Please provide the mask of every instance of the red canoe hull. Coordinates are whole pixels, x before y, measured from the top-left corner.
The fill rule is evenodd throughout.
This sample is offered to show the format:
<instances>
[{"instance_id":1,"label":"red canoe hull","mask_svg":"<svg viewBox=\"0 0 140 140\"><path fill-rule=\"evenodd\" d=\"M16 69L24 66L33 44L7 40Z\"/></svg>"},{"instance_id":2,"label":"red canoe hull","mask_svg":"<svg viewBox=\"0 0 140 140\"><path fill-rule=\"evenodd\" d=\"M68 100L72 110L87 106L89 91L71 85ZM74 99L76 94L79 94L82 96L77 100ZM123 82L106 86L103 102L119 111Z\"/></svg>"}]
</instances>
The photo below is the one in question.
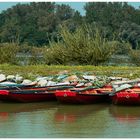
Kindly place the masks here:
<instances>
[{"instance_id":1,"label":"red canoe hull","mask_svg":"<svg viewBox=\"0 0 140 140\"><path fill-rule=\"evenodd\" d=\"M25 94L15 93L11 93L5 90L6 91L0 91L0 99L1 101L5 101L10 102L8 101L13 102L34 102L49 101L55 101L56 99L55 94L53 93L47 93L41 92L43 93L39 92L41 93L28 93L30 94L26 93Z\"/></svg>"},{"instance_id":2,"label":"red canoe hull","mask_svg":"<svg viewBox=\"0 0 140 140\"><path fill-rule=\"evenodd\" d=\"M99 95L97 94L81 94L83 93L78 94L78 93L70 91L57 91L55 94L58 101L62 103L75 104L88 104L95 103L104 102L108 100L109 96L106 94Z\"/></svg>"},{"instance_id":3,"label":"red canoe hull","mask_svg":"<svg viewBox=\"0 0 140 140\"><path fill-rule=\"evenodd\" d=\"M132 93L124 92L120 92L116 94L112 96L111 95L111 99L113 104L122 105L140 105L140 97L138 93Z\"/></svg>"},{"instance_id":4,"label":"red canoe hull","mask_svg":"<svg viewBox=\"0 0 140 140\"><path fill-rule=\"evenodd\" d=\"M16 90L0 90L0 100L2 101L6 101L10 102L8 101L19 102L33 102L50 101L56 101L55 91L57 90L68 89L74 87L72 86L59 86L61 87L57 86L59 87L36 87L28 89L18 90L20 89Z\"/></svg>"}]
</instances>

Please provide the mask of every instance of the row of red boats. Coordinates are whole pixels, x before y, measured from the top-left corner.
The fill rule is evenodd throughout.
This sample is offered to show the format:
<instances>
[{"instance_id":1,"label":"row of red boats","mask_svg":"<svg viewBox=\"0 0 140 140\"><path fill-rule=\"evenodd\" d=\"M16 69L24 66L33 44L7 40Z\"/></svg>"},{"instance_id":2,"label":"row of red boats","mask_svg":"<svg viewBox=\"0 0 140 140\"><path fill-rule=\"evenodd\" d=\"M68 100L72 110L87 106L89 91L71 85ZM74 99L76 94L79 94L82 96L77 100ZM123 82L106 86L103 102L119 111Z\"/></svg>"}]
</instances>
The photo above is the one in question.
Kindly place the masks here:
<instances>
[{"instance_id":1,"label":"row of red boats","mask_svg":"<svg viewBox=\"0 0 140 140\"><path fill-rule=\"evenodd\" d=\"M25 86L23 87L6 87L0 88L0 99L1 101L12 102L34 102L49 101L53 101L57 100L62 103L77 104L87 104L92 103L107 102L111 102L114 104L134 105L140 105L140 88L138 84L137 84L133 86L129 85L127 86L123 86L123 88L115 89L114 89L112 85L106 85L102 87L96 87L90 86L92 87L86 87L82 86L80 87L76 87L76 85L72 84L71 85L46 87Z\"/></svg>"}]
</instances>

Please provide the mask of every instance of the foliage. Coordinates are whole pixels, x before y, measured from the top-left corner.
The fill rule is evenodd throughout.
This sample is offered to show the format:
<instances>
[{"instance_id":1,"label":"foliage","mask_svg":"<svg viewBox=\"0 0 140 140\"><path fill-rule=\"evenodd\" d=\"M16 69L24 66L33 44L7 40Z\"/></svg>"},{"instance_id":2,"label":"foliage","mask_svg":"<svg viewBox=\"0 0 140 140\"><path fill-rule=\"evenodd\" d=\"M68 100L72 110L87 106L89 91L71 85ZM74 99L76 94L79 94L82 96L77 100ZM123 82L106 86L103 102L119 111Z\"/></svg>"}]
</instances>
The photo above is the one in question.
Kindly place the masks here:
<instances>
[{"instance_id":1,"label":"foliage","mask_svg":"<svg viewBox=\"0 0 140 140\"><path fill-rule=\"evenodd\" d=\"M94 34L92 30L90 27L91 26L83 26L78 28L77 29L74 33L68 30L68 28L64 27L61 28L61 30L60 34L62 38L63 42L54 43L50 43L50 48L47 48L46 56L46 60L47 64L79 64L86 65L84 64L98 65L108 60L112 54L114 50L115 44L112 43L103 38L97 28Z\"/></svg>"},{"instance_id":2,"label":"foliage","mask_svg":"<svg viewBox=\"0 0 140 140\"><path fill-rule=\"evenodd\" d=\"M50 40L57 42L58 35L59 31L59 25L63 25L67 26L70 31L74 32L80 25L87 24L99 26L97 27L102 30L102 32L107 39L111 41L115 39L118 41L122 40L130 43L134 49L140 44L139 38L140 22L140 9L138 8L136 9L132 6L125 2L87 2L84 8L86 14L82 16L79 12L72 9L69 5L63 4L57 4L53 2L32 2L27 4L18 4L0 13L0 42L3 43L10 42L8 43L15 42L21 44L27 43L30 46L41 46L48 45ZM94 30L97 28L93 26Z\"/></svg>"},{"instance_id":3,"label":"foliage","mask_svg":"<svg viewBox=\"0 0 140 140\"><path fill-rule=\"evenodd\" d=\"M46 44L48 44L50 39L56 39L57 34L58 32L58 28L59 24L62 24L68 20L73 18L75 12L70 6L66 5L58 5L52 2L32 2L28 4L18 4L15 6L4 11L0 14L0 18L2 19L0 22L0 42L17 42L21 44L26 43L33 46L40 46Z\"/></svg>"},{"instance_id":4,"label":"foliage","mask_svg":"<svg viewBox=\"0 0 140 140\"><path fill-rule=\"evenodd\" d=\"M11 43L10 44L6 43L4 44L0 44L0 62L1 64L5 63L16 64L17 62L16 55L18 51L19 47L18 48L17 44Z\"/></svg>"},{"instance_id":5,"label":"foliage","mask_svg":"<svg viewBox=\"0 0 140 140\"><path fill-rule=\"evenodd\" d=\"M62 21L72 18L74 13L74 9L71 9L71 7L67 5L63 4L61 5L56 5L57 9L56 7L56 15L59 20Z\"/></svg>"},{"instance_id":6,"label":"foliage","mask_svg":"<svg viewBox=\"0 0 140 140\"><path fill-rule=\"evenodd\" d=\"M43 62L43 56L44 48L32 47L31 50L29 61L29 65L33 65L42 64Z\"/></svg>"},{"instance_id":7,"label":"foliage","mask_svg":"<svg viewBox=\"0 0 140 140\"><path fill-rule=\"evenodd\" d=\"M129 54L132 64L133 62L136 66L140 66L140 50L131 50Z\"/></svg>"},{"instance_id":8,"label":"foliage","mask_svg":"<svg viewBox=\"0 0 140 140\"><path fill-rule=\"evenodd\" d=\"M118 41L120 41L120 38L125 41L128 42L128 40L131 44L133 48L136 48L136 43L137 43L139 38L140 22L140 9L136 9L125 2L90 2L85 5L86 16L85 17L87 23L95 23L100 25L106 28L110 33L108 37L109 39L114 33Z\"/></svg>"},{"instance_id":9,"label":"foliage","mask_svg":"<svg viewBox=\"0 0 140 140\"><path fill-rule=\"evenodd\" d=\"M120 23L124 20L128 19L129 14L128 16L127 8L132 7L126 4L127 3L123 4L122 2L94 2L90 3L90 2L85 5L86 14L86 18L87 22L92 23L92 22L96 22L100 23L104 26L108 26L114 30L119 27ZM125 12L127 13L124 13Z\"/></svg>"},{"instance_id":10,"label":"foliage","mask_svg":"<svg viewBox=\"0 0 140 140\"><path fill-rule=\"evenodd\" d=\"M108 60L108 58L112 55L113 51L113 47L111 42L108 41L104 38L102 36L98 29L94 30L96 31L94 33L92 29L90 26L85 26L83 27L79 27L76 31L75 33L70 33L68 30L64 29L66 28L62 29L61 34L65 44L69 53L67 54L70 56L68 56L72 62L76 61L80 64L85 64L98 65Z\"/></svg>"},{"instance_id":11,"label":"foliage","mask_svg":"<svg viewBox=\"0 0 140 140\"><path fill-rule=\"evenodd\" d=\"M128 55L130 52L132 48L131 44L128 42L121 41L123 42L121 42L117 41L112 42L115 44L115 54L120 55Z\"/></svg>"},{"instance_id":12,"label":"foliage","mask_svg":"<svg viewBox=\"0 0 140 140\"><path fill-rule=\"evenodd\" d=\"M79 64L82 65L99 65L103 64L108 61L112 54L127 55L129 54L131 61L137 65L139 65L139 53L138 49L140 48L140 8L135 9L134 7L125 2L87 2L84 8L86 14L82 16L79 12L72 9L69 5L61 4L57 4L53 2L32 2L27 4L18 4L0 13L0 41L1 45L0 50L1 52L0 63L17 63L16 54L30 56L26 58L29 59L29 64L42 64L43 62L49 65L55 64L59 64L68 65L66 64L75 65ZM136 49L136 52L130 49ZM17 43L20 47L16 46ZM26 61L24 57L22 58Z\"/></svg>"},{"instance_id":13,"label":"foliage","mask_svg":"<svg viewBox=\"0 0 140 140\"><path fill-rule=\"evenodd\" d=\"M60 65L61 64L66 65L64 64L68 63L67 52L66 48L65 48L63 43L59 42L58 43L52 42L50 42L50 48L46 47L44 50L43 54L45 61L45 63L49 65L56 64Z\"/></svg>"},{"instance_id":14,"label":"foliage","mask_svg":"<svg viewBox=\"0 0 140 140\"><path fill-rule=\"evenodd\" d=\"M30 46L26 43L25 43L21 45L20 45L19 49L19 53L27 54L31 53L32 47Z\"/></svg>"},{"instance_id":15,"label":"foliage","mask_svg":"<svg viewBox=\"0 0 140 140\"><path fill-rule=\"evenodd\" d=\"M119 37L123 40L128 41L132 44L132 48L135 49L137 48L138 42L140 42L140 25L134 24L136 23L127 22L123 22L121 26L120 25L119 33Z\"/></svg>"}]
</instances>

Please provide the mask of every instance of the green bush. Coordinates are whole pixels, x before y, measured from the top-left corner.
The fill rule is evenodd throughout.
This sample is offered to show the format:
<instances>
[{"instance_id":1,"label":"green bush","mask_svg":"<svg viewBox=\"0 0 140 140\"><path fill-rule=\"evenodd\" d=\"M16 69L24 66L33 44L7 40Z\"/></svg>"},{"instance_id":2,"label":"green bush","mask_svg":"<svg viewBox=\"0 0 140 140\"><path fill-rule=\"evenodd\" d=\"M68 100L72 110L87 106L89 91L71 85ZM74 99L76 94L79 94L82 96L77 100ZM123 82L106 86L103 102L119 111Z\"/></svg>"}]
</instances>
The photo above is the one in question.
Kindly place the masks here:
<instances>
[{"instance_id":1,"label":"green bush","mask_svg":"<svg viewBox=\"0 0 140 140\"><path fill-rule=\"evenodd\" d=\"M27 45L29 44L23 43L25 44L21 44L19 48L19 53L28 54L30 54L32 50L32 46Z\"/></svg>"},{"instance_id":2,"label":"green bush","mask_svg":"<svg viewBox=\"0 0 140 140\"><path fill-rule=\"evenodd\" d=\"M30 65L43 64L43 53L45 49L43 48L45 47L40 48L36 47L32 47L30 51L29 63Z\"/></svg>"},{"instance_id":3,"label":"green bush","mask_svg":"<svg viewBox=\"0 0 140 140\"><path fill-rule=\"evenodd\" d=\"M132 48L133 47L129 44L131 43L126 42L122 42L117 41L113 42L117 45L115 45L115 54L120 55L128 55Z\"/></svg>"},{"instance_id":4,"label":"green bush","mask_svg":"<svg viewBox=\"0 0 140 140\"><path fill-rule=\"evenodd\" d=\"M63 64L63 65L67 64L69 60L67 56L67 51L63 43L59 42L58 43L52 42L50 42L50 46L48 49L47 45L43 52L44 59L46 64L50 65L53 64L58 64L56 65Z\"/></svg>"},{"instance_id":5,"label":"green bush","mask_svg":"<svg viewBox=\"0 0 140 140\"><path fill-rule=\"evenodd\" d=\"M17 64L17 60L16 55L19 49L18 45L14 43L3 43L1 44L0 45L0 63L3 64L4 63Z\"/></svg>"},{"instance_id":6,"label":"green bush","mask_svg":"<svg viewBox=\"0 0 140 140\"><path fill-rule=\"evenodd\" d=\"M131 62L137 66L140 66L140 50L132 50L132 48L129 54Z\"/></svg>"},{"instance_id":7,"label":"green bush","mask_svg":"<svg viewBox=\"0 0 140 140\"><path fill-rule=\"evenodd\" d=\"M71 33L67 28L63 27L61 27L61 29L60 34L63 41L62 42L54 43L50 43L50 48L47 48L45 54L46 65L47 64L70 64L93 65L99 65L105 62L110 58L114 51L115 45L114 43L107 40L102 37L100 32L96 29L95 32L88 26L81 26L83 27L79 27L75 32Z\"/></svg>"}]
</instances>

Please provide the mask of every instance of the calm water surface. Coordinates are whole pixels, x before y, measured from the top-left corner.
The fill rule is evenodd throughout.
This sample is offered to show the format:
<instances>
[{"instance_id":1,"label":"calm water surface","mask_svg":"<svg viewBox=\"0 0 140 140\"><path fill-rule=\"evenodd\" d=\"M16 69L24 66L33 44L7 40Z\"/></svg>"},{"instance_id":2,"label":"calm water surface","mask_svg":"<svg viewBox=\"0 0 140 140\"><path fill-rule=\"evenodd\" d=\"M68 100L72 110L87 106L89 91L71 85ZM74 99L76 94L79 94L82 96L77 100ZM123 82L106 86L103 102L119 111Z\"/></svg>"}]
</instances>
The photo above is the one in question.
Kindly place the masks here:
<instances>
[{"instance_id":1,"label":"calm water surface","mask_svg":"<svg viewBox=\"0 0 140 140\"><path fill-rule=\"evenodd\" d=\"M62 137L71 138L81 137L104 138L117 138L121 137L125 138L129 137L133 138L136 137L140 137L140 107L127 107L110 105L106 104L86 105L62 105L56 102L49 103L30 103L26 104L12 103L0 103L0 137L8 137L13 138L11 137L20 138L49 138L51 137L56 138L64 138Z\"/></svg>"}]
</instances>

